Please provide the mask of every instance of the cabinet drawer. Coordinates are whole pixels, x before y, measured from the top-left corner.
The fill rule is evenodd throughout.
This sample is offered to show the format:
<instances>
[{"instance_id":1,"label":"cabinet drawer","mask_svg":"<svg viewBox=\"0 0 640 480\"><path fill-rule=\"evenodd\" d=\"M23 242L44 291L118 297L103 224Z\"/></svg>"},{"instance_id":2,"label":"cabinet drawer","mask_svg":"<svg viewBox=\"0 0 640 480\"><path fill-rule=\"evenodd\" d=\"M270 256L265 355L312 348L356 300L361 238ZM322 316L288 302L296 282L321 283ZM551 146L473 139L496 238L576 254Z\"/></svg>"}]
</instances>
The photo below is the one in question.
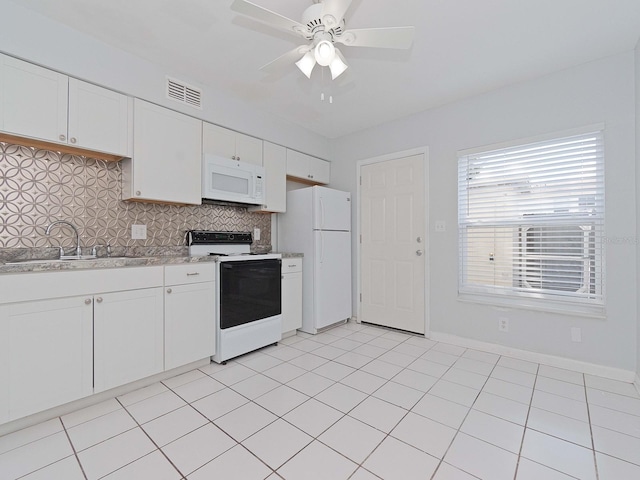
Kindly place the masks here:
<instances>
[{"instance_id":1,"label":"cabinet drawer","mask_svg":"<svg viewBox=\"0 0 640 480\"><path fill-rule=\"evenodd\" d=\"M302 257L298 257L294 258L282 258L282 274L298 272L302 271Z\"/></svg>"},{"instance_id":2,"label":"cabinet drawer","mask_svg":"<svg viewBox=\"0 0 640 480\"><path fill-rule=\"evenodd\" d=\"M165 285L176 285L197 283L215 280L215 264L213 263L195 263L176 265L169 265L165 266Z\"/></svg>"}]
</instances>

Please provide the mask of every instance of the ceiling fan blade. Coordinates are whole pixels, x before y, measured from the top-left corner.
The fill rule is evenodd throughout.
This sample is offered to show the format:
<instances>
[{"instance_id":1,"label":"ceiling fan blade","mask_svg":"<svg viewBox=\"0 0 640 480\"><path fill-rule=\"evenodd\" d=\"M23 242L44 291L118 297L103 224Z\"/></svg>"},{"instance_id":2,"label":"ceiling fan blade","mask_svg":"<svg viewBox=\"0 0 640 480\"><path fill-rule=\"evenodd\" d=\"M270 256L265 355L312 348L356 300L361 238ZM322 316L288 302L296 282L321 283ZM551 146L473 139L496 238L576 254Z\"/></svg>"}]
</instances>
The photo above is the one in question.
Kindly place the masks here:
<instances>
[{"instance_id":1,"label":"ceiling fan blade","mask_svg":"<svg viewBox=\"0 0 640 480\"><path fill-rule=\"evenodd\" d=\"M308 52L310 47L307 45L296 47L296 48L288 52L277 58L271 62L261 67L260 70L270 74L277 73L281 70L293 64L298 61Z\"/></svg>"},{"instance_id":2,"label":"ceiling fan blade","mask_svg":"<svg viewBox=\"0 0 640 480\"><path fill-rule=\"evenodd\" d=\"M335 38L334 41L341 43L347 46L383 48L402 49L406 49L410 48L413 42L415 27L410 26L404 27L394 27L372 28L347 30L341 35Z\"/></svg>"},{"instance_id":3,"label":"ceiling fan blade","mask_svg":"<svg viewBox=\"0 0 640 480\"><path fill-rule=\"evenodd\" d=\"M231 6L232 10L249 17L272 26L306 38L310 35L306 26L296 21L269 10L246 0L234 0Z\"/></svg>"},{"instance_id":4,"label":"ceiling fan blade","mask_svg":"<svg viewBox=\"0 0 640 480\"><path fill-rule=\"evenodd\" d=\"M324 25L329 29L330 29L340 24L351 4L353 0L322 0L322 6L323 6L321 15Z\"/></svg>"}]
</instances>

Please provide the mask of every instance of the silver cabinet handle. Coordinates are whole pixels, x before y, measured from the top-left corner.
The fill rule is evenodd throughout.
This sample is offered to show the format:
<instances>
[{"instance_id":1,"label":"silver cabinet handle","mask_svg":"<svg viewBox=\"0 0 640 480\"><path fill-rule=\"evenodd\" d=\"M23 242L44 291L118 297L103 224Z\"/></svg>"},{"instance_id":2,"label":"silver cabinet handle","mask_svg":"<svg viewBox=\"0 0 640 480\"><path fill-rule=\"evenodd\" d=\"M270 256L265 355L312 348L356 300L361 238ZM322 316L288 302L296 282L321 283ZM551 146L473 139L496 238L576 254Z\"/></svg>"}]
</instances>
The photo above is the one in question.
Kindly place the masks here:
<instances>
[{"instance_id":1,"label":"silver cabinet handle","mask_svg":"<svg viewBox=\"0 0 640 480\"><path fill-rule=\"evenodd\" d=\"M87 299L86 298L84 302L86 305L90 305L92 302L92 300L88 298Z\"/></svg>"},{"instance_id":2,"label":"silver cabinet handle","mask_svg":"<svg viewBox=\"0 0 640 480\"><path fill-rule=\"evenodd\" d=\"M102 297L97 297L96 300L97 303L102 303L103 299Z\"/></svg>"},{"instance_id":3,"label":"silver cabinet handle","mask_svg":"<svg viewBox=\"0 0 640 480\"><path fill-rule=\"evenodd\" d=\"M61 141L65 141L66 140L66 136L62 134L59 137L59 138Z\"/></svg>"},{"instance_id":4,"label":"silver cabinet handle","mask_svg":"<svg viewBox=\"0 0 640 480\"><path fill-rule=\"evenodd\" d=\"M139 191L136 191L136 196L140 196L141 195L141 191L137 190Z\"/></svg>"},{"instance_id":5,"label":"silver cabinet handle","mask_svg":"<svg viewBox=\"0 0 640 480\"><path fill-rule=\"evenodd\" d=\"M171 294L172 293L172 289L171 288L167 288L167 291L166 289L167 294Z\"/></svg>"},{"instance_id":6,"label":"silver cabinet handle","mask_svg":"<svg viewBox=\"0 0 640 480\"><path fill-rule=\"evenodd\" d=\"M416 243L422 243L422 237L417 237L416 241L418 242Z\"/></svg>"},{"instance_id":7,"label":"silver cabinet handle","mask_svg":"<svg viewBox=\"0 0 640 480\"><path fill-rule=\"evenodd\" d=\"M74 137L73 136L70 140L71 143L74 144L77 142L76 138Z\"/></svg>"},{"instance_id":8,"label":"silver cabinet handle","mask_svg":"<svg viewBox=\"0 0 640 480\"><path fill-rule=\"evenodd\" d=\"M417 256L421 256L423 255L423 251L421 250L417 250L416 253Z\"/></svg>"},{"instance_id":9,"label":"silver cabinet handle","mask_svg":"<svg viewBox=\"0 0 640 480\"><path fill-rule=\"evenodd\" d=\"M201 273L197 272L193 272L195 273L188 273L185 275L190 276L197 276Z\"/></svg>"}]
</instances>

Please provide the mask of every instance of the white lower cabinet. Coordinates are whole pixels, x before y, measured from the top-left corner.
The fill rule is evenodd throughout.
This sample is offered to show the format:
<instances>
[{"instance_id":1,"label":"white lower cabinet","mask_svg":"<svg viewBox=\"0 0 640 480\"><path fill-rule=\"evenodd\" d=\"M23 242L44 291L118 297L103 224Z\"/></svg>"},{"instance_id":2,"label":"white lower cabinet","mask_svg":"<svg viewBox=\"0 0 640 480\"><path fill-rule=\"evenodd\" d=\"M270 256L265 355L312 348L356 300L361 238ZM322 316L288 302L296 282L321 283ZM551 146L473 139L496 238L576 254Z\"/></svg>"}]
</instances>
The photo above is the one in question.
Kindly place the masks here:
<instances>
[{"instance_id":1,"label":"white lower cabinet","mask_svg":"<svg viewBox=\"0 0 640 480\"><path fill-rule=\"evenodd\" d=\"M96 393L150 376L163 371L163 346L164 340L162 287L94 295L94 392Z\"/></svg>"},{"instance_id":2,"label":"white lower cabinet","mask_svg":"<svg viewBox=\"0 0 640 480\"><path fill-rule=\"evenodd\" d=\"M75 297L0 305L0 424L93 394L93 366L92 362L93 344L93 306L90 296Z\"/></svg>"},{"instance_id":3,"label":"white lower cabinet","mask_svg":"<svg viewBox=\"0 0 640 480\"><path fill-rule=\"evenodd\" d=\"M282 333L285 334L291 332L295 333L296 330L302 326L302 258L282 258Z\"/></svg>"},{"instance_id":4,"label":"white lower cabinet","mask_svg":"<svg viewBox=\"0 0 640 480\"><path fill-rule=\"evenodd\" d=\"M164 337L165 371L174 368L212 356L215 352L215 268L213 264L203 264L201 265L174 265L165 267L164 318Z\"/></svg>"}]
</instances>

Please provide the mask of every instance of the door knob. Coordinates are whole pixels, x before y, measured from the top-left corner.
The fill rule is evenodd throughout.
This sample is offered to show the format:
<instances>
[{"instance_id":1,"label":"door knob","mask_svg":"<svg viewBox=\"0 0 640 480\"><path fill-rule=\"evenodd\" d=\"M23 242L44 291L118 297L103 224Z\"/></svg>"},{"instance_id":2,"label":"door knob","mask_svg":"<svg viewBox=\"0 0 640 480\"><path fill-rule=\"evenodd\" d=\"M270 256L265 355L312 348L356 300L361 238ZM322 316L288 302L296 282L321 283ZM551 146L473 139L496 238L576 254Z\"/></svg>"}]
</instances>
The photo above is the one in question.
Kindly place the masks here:
<instances>
[{"instance_id":1,"label":"door knob","mask_svg":"<svg viewBox=\"0 0 640 480\"><path fill-rule=\"evenodd\" d=\"M423 255L423 251L421 250L417 250L416 253L417 256L421 256Z\"/></svg>"}]
</instances>

